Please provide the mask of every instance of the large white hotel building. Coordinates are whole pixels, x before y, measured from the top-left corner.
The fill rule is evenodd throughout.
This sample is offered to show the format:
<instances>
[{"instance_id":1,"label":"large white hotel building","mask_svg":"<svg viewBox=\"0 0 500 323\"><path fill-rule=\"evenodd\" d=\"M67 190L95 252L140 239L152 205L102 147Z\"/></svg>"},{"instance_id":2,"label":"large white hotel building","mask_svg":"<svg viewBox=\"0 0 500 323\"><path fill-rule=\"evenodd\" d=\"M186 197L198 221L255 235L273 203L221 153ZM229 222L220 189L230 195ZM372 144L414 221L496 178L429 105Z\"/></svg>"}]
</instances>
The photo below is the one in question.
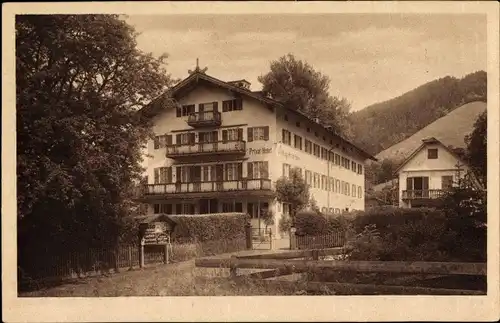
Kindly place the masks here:
<instances>
[{"instance_id":1,"label":"large white hotel building","mask_svg":"<svg viewBox=\"0 0 500 323\"><path fill-rule=\"evenodd\" d=\"M140 111L153 119L155 139L148 143L147 182L140 199L147 204L149 213L182 214L201 214L225 212L247 212L252 218L252 226L261 227L260 215L267 210L273 211L276 218L273 232L278 233L279 218L288 211L288 207L272 199L275 181L295 167L299 168L310 187L310 193L319 208L324 212L339 213L345 210L364 210L364 161L375 158L316 121L258 92L251 91L249 82L243 80L227 82L211 77L197 67L190 75L170 90L167 96L174 99L159 98Z\"/></svg>"}]
</instances>

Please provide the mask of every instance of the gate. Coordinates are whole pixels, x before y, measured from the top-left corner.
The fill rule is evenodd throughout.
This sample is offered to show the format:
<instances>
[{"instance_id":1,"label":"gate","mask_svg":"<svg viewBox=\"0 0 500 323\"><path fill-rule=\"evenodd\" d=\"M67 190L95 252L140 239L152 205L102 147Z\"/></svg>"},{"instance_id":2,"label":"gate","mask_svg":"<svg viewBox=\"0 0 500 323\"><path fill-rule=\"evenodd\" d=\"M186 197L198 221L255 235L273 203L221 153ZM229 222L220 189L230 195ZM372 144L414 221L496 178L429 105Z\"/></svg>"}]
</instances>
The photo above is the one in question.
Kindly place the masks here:
<instances>
[{"instance_id":1,"label":"gate","mask_svg":"<svg viewBox=\"0 0 500 323\"><path fill-rule=\"evenodd\" d=\"M273 249L272 248L272 232L270 228L264 229L266 228L253 228L251 229L252 235L252 249L269 250Z\"/></svg>"}]
</instances>

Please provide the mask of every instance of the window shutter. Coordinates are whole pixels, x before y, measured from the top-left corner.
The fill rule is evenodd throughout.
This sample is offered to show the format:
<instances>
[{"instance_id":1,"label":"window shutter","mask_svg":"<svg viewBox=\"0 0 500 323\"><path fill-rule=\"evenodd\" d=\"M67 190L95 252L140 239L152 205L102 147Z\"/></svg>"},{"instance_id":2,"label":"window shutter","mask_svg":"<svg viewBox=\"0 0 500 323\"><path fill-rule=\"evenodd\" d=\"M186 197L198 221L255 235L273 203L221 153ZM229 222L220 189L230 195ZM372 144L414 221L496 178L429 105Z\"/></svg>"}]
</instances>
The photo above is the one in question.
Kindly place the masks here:
<instances>
[{"instance_id":1,"label":"window shutter","mask_svg":"<svg viewBox=\"0 0 500 323\"><path fill-rule=\"evenodd\" d=\"M412 190L413 188L413 183L412 178L407 178L406 181L406 190Z\"/></svg>"},{"instance_id":2,"label":"window shutter","mask_svg":"<svg viewBox=\"0 0 500 323\"><path fill-rule=\"evenodd\" d=\"M154 138L154 149L159 149L159 138L160 137L156 136Z\"/></svg>"},{"instance_id":3,"label":"window shutter","mask_svg":"<svg viewBox=\"0 0 500 323\"><path fill-rule=\"evenodd\" d=\"M423 190L428 190L429 186L429 178L427 177L423 177Z\"/></svg>"},{"instance_id":4,"label":"window shutter","mask_svg":"<svg viewBox=\"0 0 500 323\"><path fill-rule=\"evenodd\" d=\"M204 104L202 103L201 102L198 106L198 111L200 112L204 112Z\"/></svg>"},{"instance_id":5,"label":"window shutter","mask_svg":"<svg viewBox=\"0 0 500 323\"><path fill-rule=\"evenodd\" d=\"M242 142L243 138L243 128L238 128L238 140L241 140Z\"/></svg>"},{"instance_id":6,"label":"window shutter","mask_svg":"<svg viewBox=\"0 0 500 323\"><path fill-rule=\"evenodd\" d=\"M181 107L177 107L176 110L176 117L180 117L182 116L182 112Z\"/></svg>"},{"instance_id":7,"label":"window shutter","mask_svg":"<svg viewBox=\"0 0 500 323\"><path fill-rule=\"evenodd\" d=\"M176 182L181 182L181 167L176 167Z\"/></svg>"},{"instance_id":8,"label":"window shutter","mask_svg":"<svg viewBox=\"0 0 500 323\"><path fill-rule=\"evenodd\" d=\"M225 142L228 140L228 134L227 130L222 130L222 141Z\"/></svg>"},{"instance_id":9,"label":"window shutter","mask_svg":"<svg viewBox=\"0 0 500 323\"><path fill-rule=\"evenodd\" d=\"M222 104L222 110L223 112L227 112L228 110L228 101L223 101Z\"/></svg>"},{"instance_id":10,"label":"window shutter","mask_svg":"<svg viewBox=\"0 0 500 323\"><path fill-rule=\"evenodd\" d=\"M172 135L166 135L166 145L168 146L172 145Z\"/></svg>"},{"instance_id":11,"label":"window shutter","mask_svg":"<svg viewBox=\"0 0 500 323\"><path fill-rule=\"evenodd\" d=\"M261 178L263 178L267 179L268 177L268 161L263 161L261 165L262 165L261 172Z\"/></svg>"},{"instance_id":12,"label":"window shutter","mask_svg":"<svg viewBox=\"0 0 500 323\"><path fill-rule=\"evenodd\" d=\"M177 134L176 137L176 145L180 145L181 143L181 134Z\"/></svg>"},{"instance_id":13,"label":"window shutter","mask_svg":"<svg viewBox=\"0 0 500 323\"><path fill-rule=\"evenodd\" d=\"M159 182L159 168L154 168L154 184L158 184Z\"/></svg>"},{"instance_id":14,"label":"window shutter","mask_svg":"<svg viewBox=\"0 0 500 323\"><path fill-rule=\"evenodd\" d=\"M214 102L213 103L213 111L217 111L218 109L218 102L216 101Z\"/></svg>"},{"instance_id":15,"label":"window shutter","mask_svg":"<svg viewBox=\"0 0 500 323\"><path fill-rule=\"evenodd\" d=\"M253 178L253 163L249 162L248 164L247 162L247 178Z\"/></svg>"},{"instance_id":16,"label":"window shutter","mask_svg":"<svg viewBox=\"0 0 500 323\"><path fill-rule=\"evenodd\" d=\"M239 99L235 99L233 105L234 103L234 108L232 109L237 110L242 110L242 100L240 97Z\"/></svg>"},{"instance_id":17,"label":"window shutter","mask_svg":"<svg viewBox=\"0 0 500 323\"><path fill-rule=\"evenodd\" d=\"M213 142L217 142L218 140L218 131L213 131L212 134L212 138Z\"/></svg>"},{"instance_id":18,"label":"window shutter","mask_svg":"<svg viewBox=\"0 0 500 323\"><path fill-rule=\"evenodd\" d=\"M224 180L228 180L228 176L229 170L228 172L230 164L225 164L224 167Z\"/></svg>"},{"instance_id":19,"label":"window shutter","mask_svg":"<svg viewBox=\"0 0 500 323\"><path fill-rule=\"evenodd\" d=\"M252 142L253 140L253 128L249 127L248 129L247 127L247 140L248 142Z\"/></svg>"},{"instance_id":20,"label":"window shutter","mask_svg":"<svg viewBox=\"0 0 500 323\"><path fill-rule=\"evenodd\" d=\"M172 175L172 167L168 167L167 170L167 183L171 183L173 182Z\"/></svg>"},{"instance_id":21,"label":"window shutter","mask_svg":"<svg viewBox=\"0 0 500 323\"><path fill-rule=\"evenodd\" d=\"M238 163L237 166L237 179L241 179L243 177L242 174L242 163Z\"/></svg>"},{"instance_id":22,"label":"window shutter","mask_svg":"<svg viewBox=\"0 0 500 323\"><path fill-rule=\"evenodd\" d=\"M262 127L264 128L264 140L267 141L269 140L269 126Z\"/></svg>"},{"instance_id":23,"label":"window shutter","mask_svg":"<svg viewBox=\"0 0 500 323\"><path fill-rule=\"evenodd\" d=\"M194 145L195 143L195 133L190 133L189 136L189 141L190 145Z\"/></svg>"}]
</instances>

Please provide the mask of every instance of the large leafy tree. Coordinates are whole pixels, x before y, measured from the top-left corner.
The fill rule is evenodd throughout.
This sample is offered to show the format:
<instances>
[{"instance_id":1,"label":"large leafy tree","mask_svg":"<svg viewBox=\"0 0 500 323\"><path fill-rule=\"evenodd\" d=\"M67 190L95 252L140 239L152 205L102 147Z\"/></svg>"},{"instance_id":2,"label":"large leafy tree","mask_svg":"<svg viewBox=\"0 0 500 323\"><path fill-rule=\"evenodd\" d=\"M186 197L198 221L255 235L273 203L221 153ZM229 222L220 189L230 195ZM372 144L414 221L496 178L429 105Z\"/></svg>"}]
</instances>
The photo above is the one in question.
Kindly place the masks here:
<instances>
[{"instance_id":1,"label":"large leafy tree","mask_svg":"<svg viewBox=\"0 0 500 323\"><path fill-rule=\"evenodd\" d=\"M467 146L467 150L466 154L468 162L474 172L485 187L487 183L487 112L485 111L479 115L474 124L472 132L464 138Z\"/></svg>"},{"instance_id":2,"label":"large leafy tree","mask_svg":"<svg viewBox=\"0 0 500 323\"><path fill-rule=\"evenodd\" d=\"M350 131L348 115L349 115L350 105L346 99L334 97L329 94L330 81L328 77L317 71L308 63L296 58L293 54L288 54L270 63L270 71L257 79L263 84L263 91L292 109L298 110L306 114L311 118L319 118L326 126L331 126L340 134L346 136L350 136Z\"/></svg>"},{"instance_id":3,"label":"large leafy tree","mask_svg":"<svg viewBox=\"0 0 500 323\"><path fill-rule=\"evenodd\" d=\"M137 110L165 91L171 84L171 79L164 69L165 56L156 58L137 49L134 29L115 15L18 15L15 22L16 38L17 172L19 261L30 257L23 252L42 246L54 253L63 248L73 249L113 245L117 242L124 224L122 220L130 213L130 193L134 181L140 178L142 157L141 150L150 134L148 121L137 114Z\"/></svg>"}]
</instances>

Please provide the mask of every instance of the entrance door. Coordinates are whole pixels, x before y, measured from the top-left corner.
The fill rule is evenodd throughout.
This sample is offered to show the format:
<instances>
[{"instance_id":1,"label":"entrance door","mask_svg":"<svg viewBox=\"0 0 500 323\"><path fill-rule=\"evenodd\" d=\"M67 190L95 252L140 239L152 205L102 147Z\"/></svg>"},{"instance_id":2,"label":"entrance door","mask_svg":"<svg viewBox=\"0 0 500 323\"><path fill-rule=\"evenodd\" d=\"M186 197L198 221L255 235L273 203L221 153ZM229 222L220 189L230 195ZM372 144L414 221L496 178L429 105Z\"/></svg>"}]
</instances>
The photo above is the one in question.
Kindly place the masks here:
<instances>
[{"instance_id":1,"label":"entrance door","mask_svg":"<svg viewBox=\"0 0 500 323\"><path fill-rule=\"evenodd\" d=\"M218 200L216 199L212 199L209 201L209 205L210 213L217 213L218 211Z\"/></svg>"},{"instance_id":2,"label":"entrance door","mask_svg":"<svg viewBox=\"0 0 500 323\"><path fill-rule=\"evenodd\" d=\"M203 114L204 110L204 106L205 105L201 104L199 106L199 110L198 117L199 115L199 120L202 121L205 119L204 112Z\"/></svg>"},{"instance_id":3,"label":"entrance door","mask_svg":"<svg viewBox=\"0 0 500 323\"><path fill-rule=\"evenodd\" d=\"M413 191L413 196L416 198L429 197L429 178L427 177L411 177L407 179L407 190Z\"/></svg>"},{"instance_id":4,"label":"entrance door","mask_svg":"<svg viewBox=\"0 0 500 323\"><path fill-rule=\"evenodd\" d=\"M200 211L199 213L202 214L206 214L211 213L210 210L209 200L205 199L201 199L199 203Z\"/></svg>"}]
</instances>

